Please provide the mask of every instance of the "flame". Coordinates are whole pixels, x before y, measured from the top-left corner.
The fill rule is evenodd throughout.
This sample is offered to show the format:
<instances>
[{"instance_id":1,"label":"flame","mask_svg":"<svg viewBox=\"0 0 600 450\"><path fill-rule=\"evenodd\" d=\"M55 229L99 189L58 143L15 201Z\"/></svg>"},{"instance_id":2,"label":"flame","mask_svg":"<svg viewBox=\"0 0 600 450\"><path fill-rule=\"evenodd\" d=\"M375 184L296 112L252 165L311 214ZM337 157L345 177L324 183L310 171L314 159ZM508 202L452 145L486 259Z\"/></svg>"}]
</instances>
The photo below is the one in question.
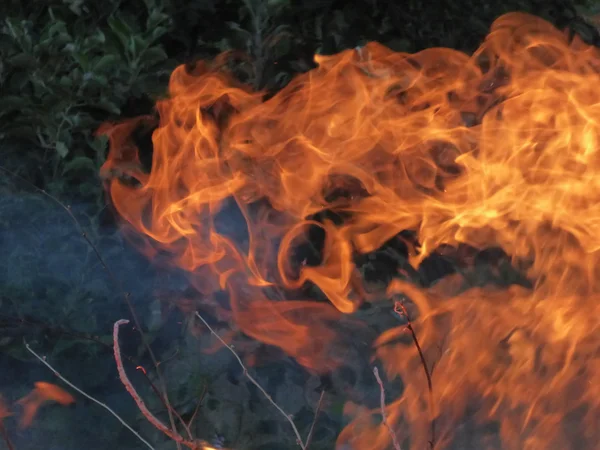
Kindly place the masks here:
<instances>
[{"instance_id":1,"label":"flame","mask_svg":"<svg viewBox=\"0 0 600 450\"><path fill-rule=\"evenodd\" d=\"M19 424L23 428L29 427L31 424L40 407L49 401L56 402L62 405L68 405L75 402L73 396L61 388L51 383L45 382L35 382L35 388L28 394L16 402L23 407L23 414Z\"/></svg>"},{"instance_id":2,"label":"flame","mask_svg":"<svg viewBox=\"0 0 600 450\"><path fill-rule=\"evenodd\" d=\"M412 323L427 363L432 368L433 402L427 402L427 384L416 347L397 340L407 334L404 326L385 331L375 343L375 355L382 363L388 378L401 377L405 388L401 397L386 406L388 422L397 429L404 448L425 448L431 444L430 421L436 420L435 448L446 448L466 438L465 423L475 423L481 430L475 448L593 448L600 439L600 390L593 380L600 370L600 164L598 149L600 130L600 52L539 18L514 12L498 18L478 50L472 56L446 48L427 49L416 54L396 53L376 43L330 56L314 56L318 67L295 78L286 88L267 100L234 80L224 69L226 55L189 71L181 65L171 76L168 99L157 102L159 120L152 136L154 150L151 172L144 171L132 135L135 128L155 126L150 116L99 129L110 137L111 150L103 169L113 206L143 242L149 256L167 250L175 264L191 272L195 285L208 301L215 292L228 289L231 299L230 319L251 337L279 347L311 369L325 372L335 366L336 322L368 300L354 256L376 250L404 230L413 230L420 240L409 261L415 267L442 246L501 247L528 279L531 286L457 288L451 280L426 289L398 279L387 286L390 311L399 295L416 310ZM384 426L372 424L371 411L359 413L337 440L358 449L387 449L392 442ZM247 230L247 243L240 243L221 231L216 217L233 201L242 213ZM296 264L296 253L317 227L325 236L320 264ZM316 285L329 301L317 302L307 299L278 301L267 293L274 288L297 289L308 284ZM336 213L338 221L314 220L325 211ZM116 171L130 176L134 185L109 176Z\"/></svg>"}]
</instances>

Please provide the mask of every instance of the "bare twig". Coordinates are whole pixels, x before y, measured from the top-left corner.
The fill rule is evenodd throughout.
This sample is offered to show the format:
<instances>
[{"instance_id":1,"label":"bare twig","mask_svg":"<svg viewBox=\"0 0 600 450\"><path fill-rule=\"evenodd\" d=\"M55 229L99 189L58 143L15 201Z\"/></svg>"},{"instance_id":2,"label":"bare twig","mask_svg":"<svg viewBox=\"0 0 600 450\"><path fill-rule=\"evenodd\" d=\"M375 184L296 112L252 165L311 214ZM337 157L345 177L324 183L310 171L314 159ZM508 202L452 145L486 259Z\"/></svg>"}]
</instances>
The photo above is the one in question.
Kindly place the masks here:
<instances>
[{"instance_id":1,"label":"bare twig","mask_svg":"<svg viewBox=\"0 0 600 450\"><path fill-rule=\"evenodd\" d=\"M173 415L179 420L186 432L190 440L193 440L193 436L189 427L179 413L166 402L163 396L154 384L150 379L145 369L141 366L137 366L136 369L140 370L148 382L151 388L159 399L165 408L171 408Z\"/></svg>"},{"instance_id":2,"label":"bare twig","mask_svg":"<svg viewBox=\"0 0 600 450\"><path fill-rule=\"evenodd\" d=\"M325 390L322 390L320 396L315 412L315 413L306 441L305 446L305 450L309 450L308 449L312 441L312 438L314 433L314 429L321 409L323 398L324 398Z\"/></svg>"},{"instance_id":3,"label":"bare twig","mask_svg":"<svg viewBox=\"0 0 600 450\"><path fill-rule=\"evenodd\" d=\"M402 450L396 434L390 425L387 419L387 415L385 411L385 390L381 379L377 367L373 367L373 372L379 386L380 392L380 410L382 417L382 422L387 429L392 439L394 448L396 450Z\"/></svg>"},{"instance_id":4,"label":"bare twig","mask_svg":"<svg viewBox=\"0 0 600 450\"><path fill-rule=\"evenodd\" d=\"M119 343L119 327L130 322L128 320L122 319L115 322L113 329L114 355L120 379L127 390L134 400L139 410L151 424L174 441L184 445L189 448L194 449L198 447L192 440L187 440L183 437L175 430L173 430L165 425L151 413L137 392L128 378L123 365Z\"/></svg>"},{"instance_id":5,"label":"bare twig","mask_svg":"<svg viewBox=\"0 0 600 450\"><path fill-rule=\"evenodd\" d=\"M152 350L142 330L141 324L130 300L130 294L123 289L120 281L110 269L104 260L98 249L89 237L69 207L48 192L39 188L26 179L0 165L0 170L12 176L21 180L43 195L47 197L65 210L78 229L81 236L91 248L101 265L123 296L145 347L149 354L156 369L163 395L150 383L160 399L165 405L169 416L171 427L170 429L165 425L150 412L127 377L124 369L118 341L118 327L130 322L122 318L114 324L113 333L115 358L121 380L144 416L158 429L175 441L179 450L181 444L193 449L197 449L199 445L191 440L187 440L179 434L175 425L174 411L169 402L164 381L159 369L159 363ZM225 342L204 319L197 311L196 315L219 341L231 351L242 368L245 376L256 386L273 406L282 414L292 427L298 444L303 450L307 450L307 444L310 443L324 393L322 392L313 422L306 443L302 439L299 432L290 415L285 412L250 374L241 359L232 347ZM50 369L58 378L78 392L107 410L151 449L154 448L138 434L135 430L125 423L121 417L106 405L92 397L74 385L57 372L54 368L35 352L25 343L26 349ZM189 427L184 424L187 432L189 433ZM179 419L184 421L177 415Z\"/></svg>"},{"instance_id":6,"label":"bare twig","mask_svg":"<svg viewBox=\"0 0 600 450\"><path fill-rule=\"evenodd\" d=\"M197 311L195 314L209 330L235 357L243 371L244 376L249 379L251 383L255 385L269 402L283 415L292 428L296 437L297 444L304 450L307 448L307 444L302 439L298 429L292 420L292 416L287 414L274 400L257 381L255 378L250 375L245 365L233 347L225 342L199 313Z\"/></svg>"},{"instance_id":7,"label":"bare twig","mask_svg":"<svg viewBox=\"0 0 600 450\"><path fill-rule=\"evenodd\" d=\"M95 244L91 240L82 226L73 213L70 207L66 205L57 198L43 189L36 186L28 180L17 174L1 166L0 170L8 174L13 177L22 181L38 192L45 196L65 210L79 231L80 234L90 247L113 283L121 294L129 310L144 346L148 352L156 369L157 375L162 393L161 397L167 406L167 410L172 430L176 433L176 428L173 413L173 409L170 404L167 394L166 385L160 371L158 361L151 348L142 329L141 324L130 299L130 294L124 290L120 281L110 269L104 260ZM178 450L180 450L180 444L177 443Z\"/></svg>"},{"instance_id":8,"label":"bare twig","mask_svg":"<svg viewBox=\"0 0 600 450\"><path fill-rule=\"evenodd\" d=\"M143 438L130 426L114 411L110 407L91 396L73 384L65 378L52 366L42 357L31 348L28 343L25 343L26 349L53 372L60 380L79 393L105 409L116 418L142 442L150 449L154 450L153 446Z\"/></svg>"},{"instance_id":9,"label":"bare twig","mask_svg":"<svg viewBox=\"0 0 600 450\"><path fill-rule=\"evenodd\" d=\"M394 307L394 312L402 317L406 318L407 323L406 327L411 334L414 343L417 350L426 376L429 394L429 403L431 427L431 438L429 443L432 450L435 446L436 436L435 420L433 416L434 410L433 386L432 382L431 373L428 367L421 347L407 310L403 303L396 301Z\"/></svg>"},{"instance_id":10,"label":"bare twig","mask_svg":"<svg viewBox=\"0 0 600 450\"><path fill-rule=\"evenodd\" d=\"M88 340L108 348L113 349L113 345L107 343L100 340L98 337L76 332L69 331L62 328L55 328L43 323L33 322L18 318L10 318L10 323L19 322L23 324L42 328L42 329L79 339ZM150 378L146 370L135 362L129 355L120 355L142 373L153 391L160 400L165 409L171 408L174 415L182 424L186 430L188 436L193 439L188 426L175 409L168 405L160 391ZM159 364L164 364L166 360L162 360ZM169 358L170 359L177 354L177 352ZM7 318L10 316L3 316L1 313L0 315Z\"/></svg>"},{"instance_id":11,"label":"bare twig","mask_svg":"<svg viewBox=\"0 0 600 450\"><path fill-rule=\"evenodd\" d=\"M187 424L188 429L190 429L191 425L193 422L199 410L203 403L204 398L208 388L208 386L206 382L203 387L203 390L197 403L194 411L192 415Z\"/></svg>"}]
</instances>

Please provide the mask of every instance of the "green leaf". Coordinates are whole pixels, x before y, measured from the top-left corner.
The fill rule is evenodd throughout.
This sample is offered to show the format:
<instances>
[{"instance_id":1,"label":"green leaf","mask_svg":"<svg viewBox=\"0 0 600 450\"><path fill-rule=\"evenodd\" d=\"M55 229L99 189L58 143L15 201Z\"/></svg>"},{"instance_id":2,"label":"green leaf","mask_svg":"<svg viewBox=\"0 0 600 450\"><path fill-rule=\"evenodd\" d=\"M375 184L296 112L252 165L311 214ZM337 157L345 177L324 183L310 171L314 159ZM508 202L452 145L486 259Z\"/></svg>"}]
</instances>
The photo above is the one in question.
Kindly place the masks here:
<instances>
[{"instance_id":1,"label":"green leaf","mask_svg":"<svg viewBox=\"0 0 600 450\"><path fill-rule=\"evenodd\" d=\"M52 350L52 356L58 356L62 353L80 344L89 345L89 341L81 339L60 339L57 343Z\"/></svg>"},{"instance_id":2,"label":"green leaf","mask_svg":"<svg viewBox=\"0 0 600 450\"><path fill-rule=\"evenodd\" d=\"M63 34L68 35L68 30L67 32L66 24L62 21L54 21L48 28L47 33L49 37L52 37L57 34Z\"/></svg>"},{"instance_id":3,"label":"green leaf","mask_svg":"<svg viewBox=\"0 0 600 450\"><path fill-rule=\"evenodd\" d=\"M93 74L91 80L92 80L103 88L107 86L108 84L108 79L107 77L103 75Z\"/></svg>"},{"instance_id":4,"label":"green leaf","mask_svg":"<svg viewBox=\"0 0 600 450\"><path fill-rule=\"evenodd\" d=\"M68 148L64 142L58 141L56 144L56 150L58 154L61 158L65 158L68 154L69 153L69 149Z\"/></svg>"},{"instance_id":5,"label":"green leaf","mask_svg":"<svg viewBox=\"0 0 600 450\"><path fill-rule=\"evenodd\" d=\"M156 27L152 29L151 37L151 41L154 42L169 32L168 28L160 26Z\"/></svg>"},{"instance_id":6,"label":"green leaf","mask_svg":"<svg viewBox=\"0 0 600 450\"><path fill-rule=\"evenodd\" d=\"M90 71L90 67L88 55L84 53L73 53L73 57L77 62L85 73Z\"/></svg>"},{"instance_id":7,"label":"green leaf","mask_svg":"<svg viewBox=\"0 0 600 450\"><path fill-rule=\"evenodd\" d=\"M79 156L74 158L70 161L65 164L62 173L64 175L72 171L81 171L85 170L96 171L96 166L92 159L83 156Z\"/></svg>"},{"instance_id":8,"label":"green leaf","mask_svg":"<svg viewBox=\"0 0 600 450\"><path fill-rule=\"evenodd\" d=\"M31 362L31 355L22 343L23 342L16 342L8 347L3 349L3 353L4 353L8 356L23 362Z\"/></svg>"},{"instance_id":9,"label":"green leaf","mask_svg":"<svg viewBox=\"0 0 600 450\"><path fill-rule=\"evenodd\" d=\"M236 31L242 35L247 39L251 40L252 39L252 35L249 31L244 29L238 24L234 22L226 22L226 23L231 29Z\"/></svg>"},{"instance_id":10,"label":"green leaf","mask_svg":"<svg viewBox=\"0 0 600 450\"><path fill-rule=\"evenodd\" d=\"M149 16L147 20L147 25L146 25L148 29L158 28L159 24L169 20L170 16L158 10L160 9L152 8Z\"/></svg>"},{"instance_id":11,"label":"green leaf","mask_svg":"<svg viewBox=\"0 0 600 450\"><path fill-rule=\"evenodd\" d=\"M8 64L9 64L17 68L31 68L36 66L37 62L36 58L31 55L27 53L20 53L8 59Z\"/></svg>"},{"instance_id":12,"label":"green leaf","mask_svg":"<svg viewBox=\"0 0 600 450\"><path fill-rule=\"evenodd\" d=\"M82 75L82 71L78 68L76 68L71 71L70 76L71 79L74 84L78 85L81 83Z\"/></svg>"},{"instance_id":13,"label":"green leaf","mask_svg":"<svg viewBox=\"0 0 600 450\"><path fill-rule=\"evenodd\" d=\"M124 48L128 48L129 44L129 40L132 34L132 31L125 21L115 16L108 17L108 24L111 29L120 41Z\"/></svg>"},{"instance_id":14,"label":"green leaf","mask_svg":"<svg viewBox=\"0 0 600 450\"><path fill-rule=\"evenodd\" d=\"M155 65L168 59L168 56L162 47L156 46L150 48L143 52L140 58L140 64L141 68L150 68Z\"/></svg>"},{"instance_id":15,"label":"green leaf","mask_svg":"<svg viewBox=\"0 0 600 450\"><path fill-rule=\"evenodd\" d=\"M89 140L89 144L92 148L98 152L103 152L105 151L108 144L109 140L108 136L104 135L98 135Z\"/></svg>"},{"instance_id":16,"label":"green leaf","mask_svg":"<svg viewBox=\"0 0 600 450\"><path fill-rule=\"evenodd\" d=\"M127 48L128 49L131 55L136 55L146 47L147 47L147 43L139 36L135 35L130 36L126 49Z\"/></svg>"},{"instance_id":17,"label":"green leaf","mask_svg":"<svg viewBox=\"0 0 600 450\"><path fill-rule=\"evenodd\" d=\"M101 30L97 30L94 35L90 36L88 41L89 45L91 45L104 44L106 41L106 37L103 31Z\"/></svg>"},{"instance_id":18,"label":"green leaf","mask_svg":"<svg viewBox=\"0 0 600 450\"><path fill-rule=\"evenodd\" d=\"M119 107L114 103L106 99L102 99L94 105L108 112L116 115L120 115L121 111Z\"/></svg>"},{"instance_id":19,"label":"green leaf","mask_svg":"<svg viewBox=\"0 0 600 450\"><path fill-rule=\"evenodd\" d=\"M14 110L22 109L26 105L26 101L22 97L14 95L7 95L3 96L0 102L0 115L10 112Z\"/></svg>"},{"instance_id":20,"label":"green leaf","mask_svg":"<svg viewBox=\"0 0 600 450\"><path fill-rule=\"evenodd\" d=\"M83 6L85 10L84 0L63 0L63 2L69 5L69 9L75 14L80 17L82 13L82 6Z\"/></svg>"},{"instance_id":21,"label":"green leaf","mask_svg":"<svg viewBox=\"0 0 600 450\"><path fill-rule=\"evenodd\" d=\"M270 8L282 8L287 7L291 4L289 0L267 0L267 3Z\"/></svg>"},{"instance_id":22,"label":"green leaf","mask_svg":"<svg viewBox=\"0 0 600 450\"><path fill-rule=\"evenodd\" d=\"M274 79L274 83L278 86L283 86L288 83L291 78L290 74L286 72L281 72L276 75Z\"/></svg>"},{"instance_id":23,"label":"green leaf","mask_svg":"<svg viewBox=\"0 0 600 450\"><path fill-rule=\"evenodd\" d=\"M113 343L113 338L112 334L108 334L110 335L106 335L96 336L97 340L104 343L108 345Z\"/></svg>"},{"instance_id":24,"label":"green leaf","mask_svg":"<svg viewBox=\"0 0 600 450\"><path fill-rule=\"evenodd\" d=\"M108 54L103 56L96 60L95 64L93 64L93 71L98 72L103 71L107 69L113 68L121 62L121 58L117 55L112 54Z\"/></svg>"},{"instance_id":25,"label":"green leaf","mask_svg":"<svg viewBox=\"0 0 600 450\"><path fill-rule=\"evenodd\" d=\"M62 76L61 76L59 80L59 84L64 87L70 88L72 85L72 81L68 76L64 75Z\"/></svg>"}]
</instances>

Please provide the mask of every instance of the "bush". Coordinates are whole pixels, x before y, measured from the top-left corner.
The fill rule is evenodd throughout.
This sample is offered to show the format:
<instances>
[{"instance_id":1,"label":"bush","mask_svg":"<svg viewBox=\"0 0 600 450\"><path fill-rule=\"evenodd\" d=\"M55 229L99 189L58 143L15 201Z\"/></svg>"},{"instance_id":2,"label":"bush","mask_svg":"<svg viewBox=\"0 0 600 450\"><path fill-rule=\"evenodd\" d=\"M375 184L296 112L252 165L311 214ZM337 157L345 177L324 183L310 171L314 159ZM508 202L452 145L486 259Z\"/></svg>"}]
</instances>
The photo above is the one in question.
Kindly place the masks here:
<instances>
[{"instance_id":1,"label":"bush","mask_svg":"<svg viewBox=\"0 0 600 450\"><path fill-rule=\"evenodd\" d=\"M105 157L105 142L95 137L93 133L101 121L122 115L122 109L131 97L157 96L161 93L173 66L159 41L171 28L171 19L151 0L146 0L144 17L137 17L120 10L118 1L103 2L102 11L89 11L80 0L70 0L64 4L40 7L35 4L5 17L0 30L0 141L32 142L35 148L26 150L26 159L16 153L18 146L4 145L3 151L5 156L19 157L21 173L46 188L52 187L60 191L71 175L87 175L82 181L92 181L98 186L95 174ZM89 191L90 185L85 183L80 190Z\"/></svg>"}]
</instances>

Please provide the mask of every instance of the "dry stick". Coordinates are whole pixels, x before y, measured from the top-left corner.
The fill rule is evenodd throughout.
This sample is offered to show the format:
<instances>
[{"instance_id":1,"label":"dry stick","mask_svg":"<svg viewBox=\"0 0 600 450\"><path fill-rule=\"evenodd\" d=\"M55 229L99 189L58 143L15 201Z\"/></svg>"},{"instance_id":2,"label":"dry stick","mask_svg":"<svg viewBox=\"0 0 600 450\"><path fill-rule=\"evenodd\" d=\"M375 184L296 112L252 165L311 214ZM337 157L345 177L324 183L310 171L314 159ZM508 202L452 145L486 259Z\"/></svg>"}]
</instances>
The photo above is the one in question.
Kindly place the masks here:
<instances>
[{"instance_id":1,"label":"dry stick","mask_svg":"<svg viewBox=\"0 0 600 450\"><path fill-rule=\"evenodd\" d=\"M151 380L143 367L139 366L138 365L137 369L141 369L142 373L147 380L150 386L165 408L170 408L170 407L166 402L162 395ZM178 420L180 421L190 440L194 439L189 427L179 413L173 408L171 408L173 413Z\"/></svg>"},{"instance_id":2,"label":"dry stick","mask_svg":"<svg viewBox=\"0 0 600 450\"><path fill-rule=\"evenodd\" d=\"M191 425L195 418L202 405L205 395L207 391L207 383L205 383L203 387L203 390L197 403L194 411L192 415L187 424L188 429L190 429Z\"/></svg>"},{"instance_id":3,"label":"dry stick","mask_svg":"<svg viewBox=\"0 0 600 450\"><path fill-rule=\"evenodd\" d=\"M44 358L39 355L25 342L26 349L31 353L41 362L51 370L60 380L79 393L87 398L105 409L115 417L142 442L150 449L154 450L153 446L143 438L130 426L113 410L105 404L91 396L73 384L65 378L52 366Z\"/></svg>"},{"instance_id":4,"label":"dry stick","mask_svg":"<svg viewBox=\"0 0 600 450\"><path fill-rule=\"evenodd\" d=\"M195 314L209 330L235 357L243 371L243 373L261 392L264 396L285 418L291 426L295 434L297 442L303 450L306 450L306 445L302 439L299 432L290 415L287 414L273 399L257 381L249 373L245 365L235 350L220 337L216 332L200 314L197 311Z\"/></svg>"},{"instance_id":5,"label":"dry stick","mask_svg":"<svg viewBox=\"0 0 600 450\"><path fill-rule=\"evenodd\" d=\"M324 398L325 390L322 390L320 396L315 412L315 413L306 441L305 446L305 450L308 450L308 448L311 444L315 426L320 412L323 399Z\"/></svg>"},{"instance_id":6,"label":"dry stick","mask_svg":"<svg viewBox=\"0 0 600 450\"><path fill-rule=\"evenodd\" d=\"M123 384L136 403L139 409L146 419L154 426L174 441L193 449L197 448L195 443L184 438L175 430L170 429L151 413L141 398L136 391L128 377L123 366L119 343L119 328L121 325L128 324L129 320L121 319L114 323L113 329L114 355L120 379Z\"/></svg>"},{"instance_id":7,"label":"dry stick","mask_svg":"<svg viewBox=\"0 0 600 450\"><path fill-rule=\"evenodd\" d=\"M74 332L64 330L60 328L54 328L48 325L42 323L30 322L22 319L14 318L11 320L34 326L41 327L42 329L46 329L53 332L57 332L65 335L75 337L75 338L88 340L109 348L113 349L113 345L103 342L96 337ZM143 367L137 365L132 358L126 355L120 355L137 368L141 370L142 373L152 389L163 405L165 409L169 408L158 388L156 386L152 381ZM182 424L191 441L193 438L188 425L186 423L176 410L172 409L173 413ZM161 364L165 362L164 359ZM2 431L0 427L0 433Z\"/></svg>"},{"instance_id":8,"label":"dry stick","mask_svg":"<svg viewBox=\"0 0 600 450\"><path fill-rule=\"evenodd\" d=\"M108 266L101 255L98 249L93 243L69 207L43 189L36 186L28 180L17 174L1 166L1 170L13 177L19 179L57 204L65 210L79 231L81 235L88 244L111 280L123 297L131 314L142 341L151 358L156 369L158 378L164 397L164 401L166 404L170 422L173 431L176 432L176 428L173 413L167 394L166 385L160 371L157 360L144 334L138 317L129 298L130 294L124 290L121 283ZM177 442L177 449L180 450L180 446Z\"/></svg>"},{"instance_id":9,"label":"dry stick","mask_svg":"<svg viewBox=\"0 0 600 450\"><path fill-rule=\"evenodd\" d=\"M429 443L432 450L435 446L436 438L435 420L433 416L434 408L433 388L430 370L429 370L423 353L420 344L413 327L412 328L412 323L404 304L400 302L395 302L394 309L395 313L406 318L407 322L406 328L410 331L413 341L417 350L427 379L429 395L429 405L431 417L430 416L431 424L431 439Z\"/></svg>"},{"instance_id":10,"label":"dry stick","mask_svg":"<svg viewBox=\"0 0 600 450\"><path fill-rule=\"evenodd\" d=\"M158 366L158 361L146 339L139 320L129 298L129 293L124 291L120 282L105 262L100 253L68 206L46 191L36 186L28 180L1 166L0 170L24 182L40 193L56 203L65 210L79 230L81 235L93 251L104 269L123 295L143 343L151 358L156 369L164 396L159 396L166 404L172 429L165 433L171 437L178 437L182 440L174 439L179 450L180 443L189 444L177 431L173 416L173 410L166 394L166 387ZM249 373L238 355L210 326L196 311L196 314L207 327L234 355L243 369L245 375L281 413L291 425L296 436L297 442L303 450L306 450L306 445L303 441L297 428L289 415L280 407L274 401L271 397ZM104 404L96 400L77 388L61 376L48 364L30 349L26 344L29 350L50 368L58 376L65 382L83 395L94 401L107 409L121 421L120 417ZM127 388L131 387L133 391L132 396L136 400L135 391L130 382L127 386L124 382ZM117 323L123 324L128 322L118 321L115 325L115 329L118 328ZM142 402L149 416L154 417ZM143 440L135 431L125 424L134 433ZM166 428L161 422L156 419L159 424ZM123 369L123 374L128 382L126 375Z\"/></svg>"},{"instance_id":11,"label":"dry stick","mask_svg":"<svg viewBox=\"0 0 600 450\"><path fill-rule=\"evenodd\" d=\"M379 374L378 368L374 366L373 372L379 386L380 392L380 410L382 417L382 422L387 429L392 439L394 448L396 450L402 450L400 445L396 434L390 425L387 419L387 415L385 411L385 402L386 404L384 386Z\"/></svg>"},{"instance_id":12,"label":"dry stick","mask_svg":"<svg viewBox=\"0 0 600 450\"><path fill-rule=\"evenodd\" d=\"M81 339L88 340L109 348L113 349L113 345L108 344L93 336L89 336L79 333L67 331L59 328L54 328L42 323L30 322L22 319L14 318L13 320L26 324L43 328L55 332ZM165 409L169 407L159 390L147 374L146 370L136 364L130 356L124 355L120 355L124 358L138 369L141 369L141 373L142 373L152 389L163 405ZM174 415L180 420L190 439L193 439L189 427L185 422L182 417L178 414L176 410L172 409ZM0 435L2 431L0 426Z\"/></svg>"}]
</instances>

